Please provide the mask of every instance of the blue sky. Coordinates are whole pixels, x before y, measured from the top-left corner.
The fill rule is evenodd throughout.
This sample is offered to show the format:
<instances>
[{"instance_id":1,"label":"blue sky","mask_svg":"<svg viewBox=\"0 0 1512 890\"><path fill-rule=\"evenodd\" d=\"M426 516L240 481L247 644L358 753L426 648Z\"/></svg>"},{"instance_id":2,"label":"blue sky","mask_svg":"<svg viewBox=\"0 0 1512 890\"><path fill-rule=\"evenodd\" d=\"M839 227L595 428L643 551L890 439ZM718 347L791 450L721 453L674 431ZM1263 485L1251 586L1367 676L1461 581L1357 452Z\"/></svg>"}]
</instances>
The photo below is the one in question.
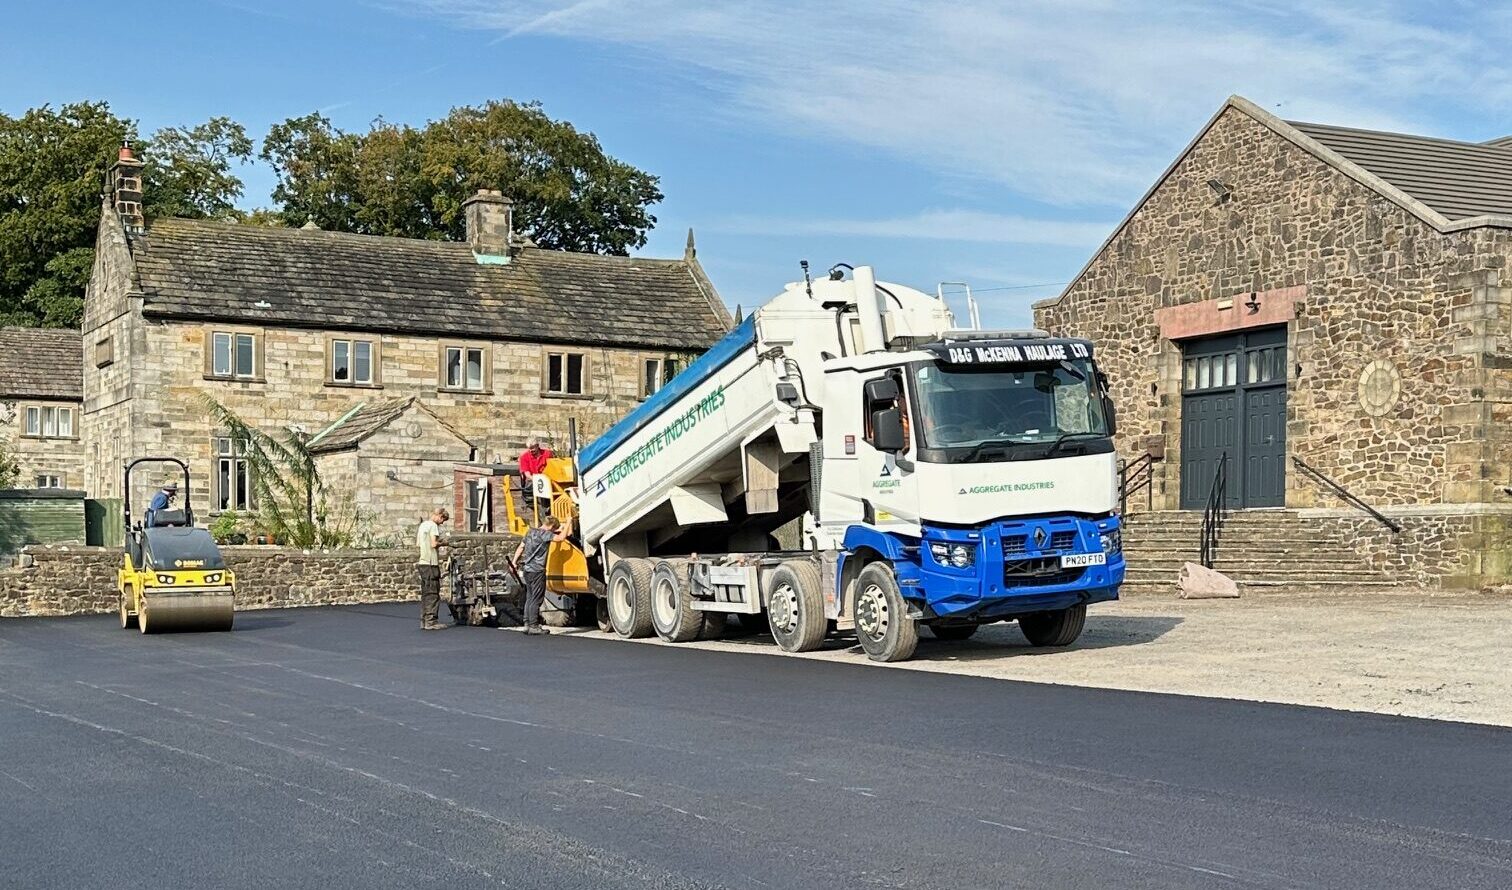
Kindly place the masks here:
<instances>
[{"instance_id":1,"label":"blue sky","mask_svg":"<svg viewBox=\"0 0 1512 890\"><path fill-rule=\"evenodd\" d=\"M1512 28L1509 4L1460 2L1190 3L1179 0L1067 0L1033 3L967 0L767 0L139 0L132 2L13 3L0 36L0 111L15 114L38 104L102 98L147 130L228 114L260 139L271 123L319 109L345 129L361 129L377 117L418 124L455 106L499 98L543 101L547 112L596 133L609 152L661 176L665 195L646 255L677 255L689 226L697 231L701 260L728 303L756 306L798 275L798 261L872 263L881 277L932 290L939 280L968 281L978 290L989 325L1025 325L1030 302L1057 292L1229 93L1240 93L1284 117L1476 140L1512 134L1512 71L1503 60ZM272 174L257 165L244 170L246 207L269 204Z\"/></svg>"}]
</instances>

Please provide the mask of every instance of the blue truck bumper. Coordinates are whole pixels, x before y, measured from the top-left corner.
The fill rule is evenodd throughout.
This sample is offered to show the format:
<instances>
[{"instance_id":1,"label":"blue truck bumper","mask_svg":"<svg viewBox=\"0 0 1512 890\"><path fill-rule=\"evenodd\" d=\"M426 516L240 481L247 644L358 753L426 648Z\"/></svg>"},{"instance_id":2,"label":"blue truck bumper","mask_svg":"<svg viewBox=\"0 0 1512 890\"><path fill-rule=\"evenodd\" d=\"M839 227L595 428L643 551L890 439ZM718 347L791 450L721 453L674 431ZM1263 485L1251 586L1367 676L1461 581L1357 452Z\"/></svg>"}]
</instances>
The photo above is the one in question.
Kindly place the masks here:
<instances>
[{"instance_id":1,"label":"blue truck bumper","mask_svg":"<svg viewBox=\"0 0 1512 890\"><path fill-rule=\"evenodd\" d=\"M1027 613L1063 609L1074 605L1116 599L1125 573L1119 517L1113 516L1095 520L1077 517L1046 517L1006 520L976 530L926 526L920 543L917 578L899 578L904 596L921 603L929 617L990 621ZM1106 562L1101 565L1068 565L1062 557L1102 553ZM959 547L970 553L969 565L959 565Z\"/></svg>"}]
</instances>

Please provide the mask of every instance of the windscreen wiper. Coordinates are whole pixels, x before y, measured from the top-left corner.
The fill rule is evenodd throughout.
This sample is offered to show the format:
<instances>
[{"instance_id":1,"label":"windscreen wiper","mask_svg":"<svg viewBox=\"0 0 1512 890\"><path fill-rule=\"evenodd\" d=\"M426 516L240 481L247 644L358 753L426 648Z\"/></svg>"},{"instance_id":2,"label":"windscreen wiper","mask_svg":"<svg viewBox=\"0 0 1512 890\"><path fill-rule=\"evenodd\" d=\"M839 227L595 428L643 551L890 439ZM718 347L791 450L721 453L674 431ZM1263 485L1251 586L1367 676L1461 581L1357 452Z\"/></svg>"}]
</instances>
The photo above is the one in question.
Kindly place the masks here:
<instances>
[{"instance_id":1,"label":"windscreen wiper","mask_svg":"<svg viewBox=\"0 0 1512 890\"><path fill-rule=\"evenodd\" d=\"M1019 440L1010 438L1001 439L990 439L984 440L972 447L970 451L954 462L961 463L969 463L975 461L987 447L999 447L1020 444Z\"/></svg>"},{"instance_id":2,"label":"windscreen wiper","mask_svg":"<svg viewBox=\"0 0 1512 890\"><path fill-rule=\"evenodd\" d=\"M1044 457L1047 458L1055 454L1064 443L1073 439L1082 438L1104 438L1105 434L1087 431L1071 432L1063 433L1052 442L1045 452Z\"/></svg>"}]
</instances>

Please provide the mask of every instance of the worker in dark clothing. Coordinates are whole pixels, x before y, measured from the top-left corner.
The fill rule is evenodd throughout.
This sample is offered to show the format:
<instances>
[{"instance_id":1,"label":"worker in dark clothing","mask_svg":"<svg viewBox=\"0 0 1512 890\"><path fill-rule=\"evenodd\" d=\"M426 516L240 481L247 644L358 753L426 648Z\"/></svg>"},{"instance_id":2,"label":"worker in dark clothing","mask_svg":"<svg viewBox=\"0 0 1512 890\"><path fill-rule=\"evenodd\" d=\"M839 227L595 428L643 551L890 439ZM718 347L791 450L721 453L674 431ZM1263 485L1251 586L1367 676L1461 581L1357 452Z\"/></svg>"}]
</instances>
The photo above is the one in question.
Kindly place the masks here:
<instances>
[{"instance_id":1,"label":"worker in dark clothing","mask_svg":"<svg viewBox=\"0 0 1512 890\"><path fill-rule=\"evenodd\" d=\"M525 585L524 624L524 633L534 635L550 633L541 625L540 614L546 591L546 575L548 554L552 543L566 541L571 533L570 524L564 525L557 517L548 515L544 518L539 526L529 530L514 553L514 561L521 569Z\"/></svg>"},{"instance_id":2,"label":"worker in dark clothing","mask_svg":"<svg viewBox=\"0 0 1512 890\"><path fill-rule=\"evenodd\" d=\"M157 526L157 514L169 510L178 493L178 482L170 481L163 486L161 490L154 495L150 502L145 515L145 526L150 528Z\"/></svg>"}]
</instances>

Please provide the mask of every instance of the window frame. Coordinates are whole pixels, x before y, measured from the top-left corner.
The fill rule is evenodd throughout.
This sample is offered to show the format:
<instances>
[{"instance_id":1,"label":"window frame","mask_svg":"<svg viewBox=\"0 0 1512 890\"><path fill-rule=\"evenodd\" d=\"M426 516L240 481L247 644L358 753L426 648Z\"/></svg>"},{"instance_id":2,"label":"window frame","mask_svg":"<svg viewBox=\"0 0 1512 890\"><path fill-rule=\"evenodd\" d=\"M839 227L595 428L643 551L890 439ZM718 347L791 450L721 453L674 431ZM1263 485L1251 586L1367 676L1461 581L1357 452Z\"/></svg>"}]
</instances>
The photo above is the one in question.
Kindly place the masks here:
<instances>
[{"instance_id":1,"label":"window frame","mask_svg":"<svg viewBox=\"0 0 1512 890\"><path fill-rule=\"evenodd\" d=\"M45 473L35 473L36 489L61 489L65 488L64 479L63 474ZM51 484L48 484L49 479Z\"/></svg>"},{"instance_id":2,"label":"window frame","mask_svg":"<svg viewBox=\"0 0 1512 890\"><path fill-rule=\"evenodd\" d=\"M263 329L221 325L206 325L204 332L203 350L204 354L203 370L205 379L211 380L246 383L265 383L265 338ZM250 338L251 373L239 373L238 368L241 338ZM216 357L216 345L220 337L226 338L229 372L217 372Z\"/></svg>"},{"instance_id":3,"label":"window frame","mask_svg":"<svg viewBox=\"0 0 1512 890\"><path fill-rule=\"evenodd\" d=\"M382 341L380 337L368 337L345 334L330 334L326 336L325 361L325 385L336 387L367 388L382 388ZM367 344L369 348L369 380L356 380L358 344ZM346 344L349 379L340 381L335 375L336 350L338 344Z\"/></svg>"},{"instance_id":4,"label":"window frame","mask_svg":"<svg viewBox=\"0 0 1512 890\"><path fill-rule=\"evenodd\" d=\"M80 438L78 429L79 413L74 405L65 405L33 403L22 405L22 438L41 440L76 441ZM61 431L63 424L60 420L67 417L67 433ZM50 417L52 432L48 432Z\"/></svg>"},{"instance_id":5,"label":"window frame","mask_svg":"<svg viewBox=\"0 0 1512 890\"><path fill-rule=\"evenodd\" d=\"M561 399L593 399L592 355L588 350L572 349L557 347L543 347L541 353L540 395L544 398ZM581 363L579 375L580 391L574 392L567 389L571 357L578 357ZM560 377L562 389L557 390L551 389L551 362L553 357L561 357L561 372Z\"/></svg>"},{"instance_id":6,"label":"window frame","mask_svg":"<svg viewBox=\"0 0 1512 890\"><path fill-rule=\"evenodd\" d=\"M465 480L464 491L463 528L469 533L492 533L493 499L493 486L489 476L479 476Z\"/></svg>"},{"instance_id":7,"label":"window frame","mask_svg":"<svg viewBox=\"0 0 1512 890\"><path fill-rule=\"evenodd\" d=\"M665 354L646 354L641 357L638 388L638 399L646 400L661 390L679 373L687 366L684 359L681 355ZM654 389L648 389L652 379L648 373L652 364L656 366L655 377L657 382Z\"/></svg>"},{"instance_id":8,"label":"window frame","mask_svg":"<svg viewBox=\"0 0 1512 890\"><path fill-rule=\"evenodd\" d=\"M228 435L212 435L210 443L212 473L210 502L212 515L230 511L255 513L257 509L257 500L252 477L252 469L245 457L245 451L238 452L235 441ZM230 477L233 490L230 494L230 503L223 504L222 464L230 464ZM238 464L245 474L245 499L235 497L235 484ZM223 451L221 443L227 443Z\"/></svg>"},{"instance_id":9,"label":"window frame","mask_svg":"<svg viewBox=\"0 0 1512 890\"><path fill-rule=\"evenodd\" d=\"M472 395L487 395L493 393L493 352L490 343L471 341L441 341L438 345L438 369L437 386L439 392ZM479 386L475 388L468 386L467 371L469 352L478 351L480 360L480 377ZM448 373L449 355L452 350L459 351L459 361L460 385L452 385Z\"/></svg>"}]
</instances>

